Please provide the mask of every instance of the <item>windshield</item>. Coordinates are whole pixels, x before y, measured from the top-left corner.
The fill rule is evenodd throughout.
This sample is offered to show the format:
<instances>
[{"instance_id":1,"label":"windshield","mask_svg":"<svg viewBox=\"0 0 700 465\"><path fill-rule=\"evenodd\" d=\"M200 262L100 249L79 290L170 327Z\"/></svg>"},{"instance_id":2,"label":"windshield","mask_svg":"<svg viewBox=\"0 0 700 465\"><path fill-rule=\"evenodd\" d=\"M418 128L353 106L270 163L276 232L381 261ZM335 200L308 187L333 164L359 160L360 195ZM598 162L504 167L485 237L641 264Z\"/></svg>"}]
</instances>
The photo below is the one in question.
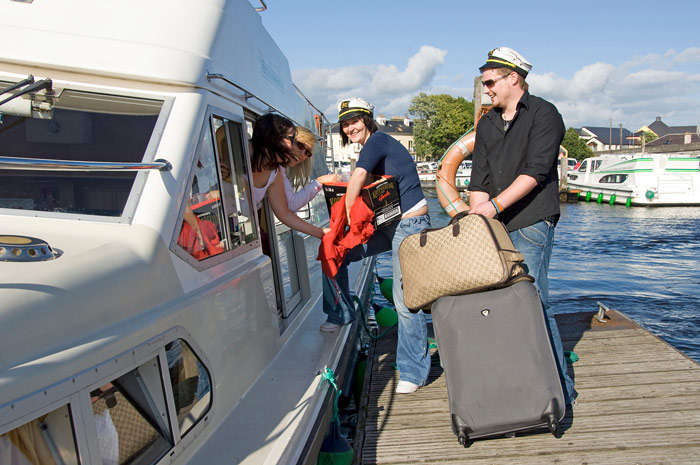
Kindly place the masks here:
<instances>
[{"instance_id":1,"label":"windshield","mask_svg":"<svg viewBox=\"0 0 700 465\"><path fill-rule=\"evenodd\" d=\"M48 103L52 103L53 111L23 115L19 112L3 113L0 122L0 156L60 160L99 162L142 162L164 101L134 97L104 94L68 89L54 89ZM113 172L0 170L0 208L108 216L121 216L137 175L137 172ZM18 96L10 102L17 107L23 100L36 99L39 94ZM6 89L15 83L0 81L0 89Z\"/></svg>"}]
</instances>

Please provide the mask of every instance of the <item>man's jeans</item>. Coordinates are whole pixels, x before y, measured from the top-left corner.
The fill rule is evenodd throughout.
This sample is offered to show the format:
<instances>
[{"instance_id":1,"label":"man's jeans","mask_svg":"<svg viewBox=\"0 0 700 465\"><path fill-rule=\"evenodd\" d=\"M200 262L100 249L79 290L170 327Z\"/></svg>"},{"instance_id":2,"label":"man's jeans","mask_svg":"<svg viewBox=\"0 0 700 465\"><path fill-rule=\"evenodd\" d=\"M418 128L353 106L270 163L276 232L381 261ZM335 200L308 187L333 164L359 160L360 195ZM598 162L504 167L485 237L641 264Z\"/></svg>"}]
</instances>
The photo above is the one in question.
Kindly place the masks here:
<instances>
[{"instance_id":1,"label":"man's jeans","mask_svg":"<svg viewBox=\"0 0 700 465\"><path fill-rule=\"evenodd\" d=\"M393 285L393 298L398 317L398 338L396 358L401 380L408 381L421 386L427 381L430 366L430 359L427 337L426 315L422 311L411 313L404 304L400 265L398 253L399 247L404 238L410 235L419 233L424 229L430 227L430 219L428 215L423 215L400 220L386 227L379 228L367 243L358 246L349 251L335 278L339 288L346 298L350 299L347 264L387 251L392 251ZM343 309L342 305L333 305L333 300L324 297L324 311L328 316L327 321L337 324L347 324L355 317Z\"/></svg>"},{"instance_id":2,"label":"man's jeans","mask_svg":"<svg viewBox=\"0 0 700 465\"><path fill-rule=\"evenodd\" d=\"M517 250L523 254L527 272L535 278L534 284L538 290L545 312L551 342L559 368L561 381L563 385L566 404L570 404L575 398L574 382L567 373L567 367L560 335L553 311L548 303L549 288L548 281L548 272L552 250L555 226L551 221L541 220L533 225L510 232L509 234Z\"/></svg>"}]
</instances>

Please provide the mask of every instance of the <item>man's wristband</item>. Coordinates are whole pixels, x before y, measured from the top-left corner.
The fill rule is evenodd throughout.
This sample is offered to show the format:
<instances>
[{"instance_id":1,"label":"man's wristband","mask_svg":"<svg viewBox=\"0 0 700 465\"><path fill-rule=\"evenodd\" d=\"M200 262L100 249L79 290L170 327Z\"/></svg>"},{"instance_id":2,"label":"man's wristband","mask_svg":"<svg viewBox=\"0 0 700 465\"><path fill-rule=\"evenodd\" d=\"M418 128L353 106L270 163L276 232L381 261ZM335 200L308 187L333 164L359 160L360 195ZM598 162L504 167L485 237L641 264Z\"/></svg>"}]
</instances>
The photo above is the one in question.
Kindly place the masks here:
<instances>
[{"instance_id":1,"label":"man's wristband","mask_svg":"<svg viewBox=\"0 0 700 465\"><path fill-rule=\"evenodd\" d=\"M495 209L497 214L499 214L504 210L502 206L500 204L495 197L491 199L490 200L491 204L493 205Z\"/></svg>"}]
</instances>

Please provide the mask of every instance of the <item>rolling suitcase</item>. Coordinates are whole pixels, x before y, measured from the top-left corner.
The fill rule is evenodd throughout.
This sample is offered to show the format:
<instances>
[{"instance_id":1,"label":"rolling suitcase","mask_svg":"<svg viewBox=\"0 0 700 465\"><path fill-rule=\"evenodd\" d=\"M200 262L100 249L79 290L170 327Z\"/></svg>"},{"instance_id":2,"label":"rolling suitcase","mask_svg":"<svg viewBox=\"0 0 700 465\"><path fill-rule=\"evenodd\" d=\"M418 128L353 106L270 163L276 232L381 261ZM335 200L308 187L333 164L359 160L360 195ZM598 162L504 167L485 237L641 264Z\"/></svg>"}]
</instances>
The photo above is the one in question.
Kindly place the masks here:
<instances>
[{"instance_id":1,"label":"rolling suitcase","mask_svg":"<svg viewBox=\"0 0 700 465\"><path fill-rule=\"evenodd\" d=\"M432 306L432 318L441 362L445 372L453 431L462 445L467 446L472 439L494 436L546 427L554 434L565 413L564 397L557 367L546 326L544 313L538 293L531 282L522 281L508 287L465 295L440 297Z\"/></svg>"}]
</instances>

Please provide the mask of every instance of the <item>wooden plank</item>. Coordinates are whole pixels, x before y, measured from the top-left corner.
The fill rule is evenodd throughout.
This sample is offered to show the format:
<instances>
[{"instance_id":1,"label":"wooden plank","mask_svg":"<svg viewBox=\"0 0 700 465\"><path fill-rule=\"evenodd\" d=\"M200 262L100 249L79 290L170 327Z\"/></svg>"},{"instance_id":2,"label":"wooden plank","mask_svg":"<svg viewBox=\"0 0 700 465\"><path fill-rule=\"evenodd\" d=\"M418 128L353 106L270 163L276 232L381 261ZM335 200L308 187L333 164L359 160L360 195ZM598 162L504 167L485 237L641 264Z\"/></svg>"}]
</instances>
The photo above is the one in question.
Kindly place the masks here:
<instances>
[{"instance_id":1,"label":"wooden plank","mask_svg":"<svg viewBox=\"0 0 700 465\"><path fill-rule=\"evenodd\" d=\"M590 315L566 315L563 326L564 344L579 354L580 360L570 367L579 393L578 404L562 421L558 438L546 432L522 433L513 438L500 438L476 441L467 450L460 446L451 430L447 392L442 368L432 367L429 384L412 395L398 395L393 392L399 376L394 367L395 339L377 342L372 363L372 381L367 390L366 412L363 419L362 443L356 447L356 462L364 464L404 464L427 463L462 464L539 464L548 463L571 464L699 464L700 458L700 365L618 314L612 313L611 326L589 321Z\"/></svg>"}]
</instances>

